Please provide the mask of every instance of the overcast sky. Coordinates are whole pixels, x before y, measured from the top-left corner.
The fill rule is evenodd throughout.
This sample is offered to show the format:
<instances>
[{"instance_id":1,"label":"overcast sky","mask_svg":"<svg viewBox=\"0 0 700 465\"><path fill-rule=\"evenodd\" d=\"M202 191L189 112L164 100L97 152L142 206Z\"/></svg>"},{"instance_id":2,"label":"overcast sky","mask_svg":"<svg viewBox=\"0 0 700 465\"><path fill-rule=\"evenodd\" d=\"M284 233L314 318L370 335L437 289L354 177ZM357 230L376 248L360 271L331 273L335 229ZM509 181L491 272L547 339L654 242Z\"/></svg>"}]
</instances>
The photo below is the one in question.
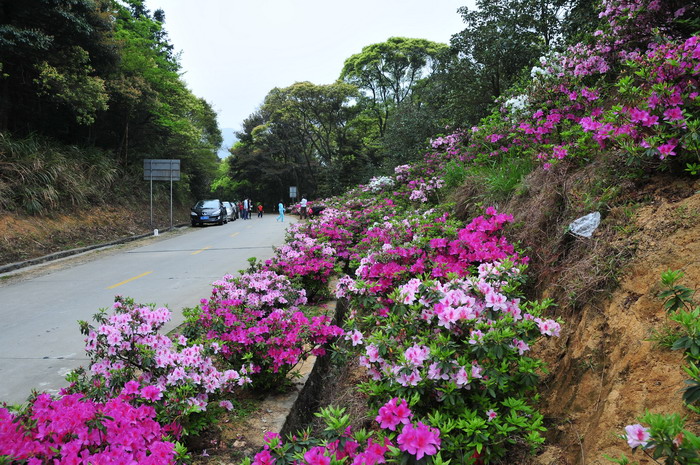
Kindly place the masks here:
<instances>
[{"instance_id":1,"label":"overcast sky","mask_svg":"<svg viewBox=\"0 0 700 465\"><path fill-rule=\"evenodd\" d=\"M364 46L385 41L394 36L429 39L436 42L449 43L450 37L464 28L457 10L460 6L474 6L473 0L189 0L145 0L151 12L159 8L165 11L165 27L176 50L181 52L181 63L184 73L183 77L194 94L207 100L217 112L220 128L239 130L243 121L260 106L268 92L275 87L286 87L300 81L309 81L315 84L331 84L338 78L345 59L361 51Z\"/></svg>"}]
</instances>

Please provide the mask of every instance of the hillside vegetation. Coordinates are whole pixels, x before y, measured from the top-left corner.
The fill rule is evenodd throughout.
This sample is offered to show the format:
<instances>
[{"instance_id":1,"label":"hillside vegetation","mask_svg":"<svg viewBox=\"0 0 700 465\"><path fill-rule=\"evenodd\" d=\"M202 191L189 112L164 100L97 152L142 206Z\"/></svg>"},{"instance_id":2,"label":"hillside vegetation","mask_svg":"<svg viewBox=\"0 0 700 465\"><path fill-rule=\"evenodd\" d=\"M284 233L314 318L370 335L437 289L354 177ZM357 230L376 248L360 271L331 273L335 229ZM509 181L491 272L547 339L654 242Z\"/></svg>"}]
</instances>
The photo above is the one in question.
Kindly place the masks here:
<instances>
[{"instance_id":1,"label":"hillside vegetation","mask_svg":"<svg viewBox=\"0 0 700 465\"><path fill-rule=\"evenodd\" d=\"M70 375L71 387L60 399L40 394L19 410L0 409L0 452L16 459L69 457L112 458L118 451L141 463L191 461L196 439L240 404L241 388L264 392L284 387L297 364L311 355L332 357L328 380L353 379L352 403L344 395L325 399L318 417L326 425L285 438L266 433L264 448L242 461L258 465L354 463L458 464L514 463L567 464L639 463L700 464L700 310L694 288L700 280L700 181L700 44L697 3L606 0L589 35L580 16L552 36L580 37L561 52L546 53L528 74L504 86L482 61L479 39L486 30L520 32L533 43L555 47L548 28L518 28L514 13L527 11L526 2L479 2L480 12L462 11L469 31L454 38L462 69L498 95L497 105L476 124L433 135L422 156L388 169L342 194L315 201L327 207L319 217L290 227L287 242L266 263L255 263L239 276L223 276L200 306L186 311L186 323L172 339L157 334L169 311L144 307L123 297L94 323L82 322L91 369ZM282 134L311 83L272 92L267 103L285 109L255 116L229 162L232 167L244 156L269 156L264 147L284 147ZM602 220L590 238L577 235L568 226L578 217L598 211ZM371 47L346 62L345 77L359 76L363 58L372 62L384 47ZM335 295L349 309L343 321L332 321L321 304ZM372 102L377 132L382 132L380 110L400 114L402 101ZM213 450L198 462L228 463L242 459L228 446L224 456ZM357 418L342 408L359 401L366 405ZM345 96L346 84L337 83L325 90ZM66 419L81 416L71 424L73 435L64 435ZM431 84L455 82L449 72ZM96 421L105 435L88 435ZM127 428L117 420L127 415L134 420ZM352 377L342 378L349 367L359 367ZM330 155L323 169L337 166ZM416 93L414 111L423 108ZM450 99L465 95L445 90Z\"/></svg>"}]
</instances>

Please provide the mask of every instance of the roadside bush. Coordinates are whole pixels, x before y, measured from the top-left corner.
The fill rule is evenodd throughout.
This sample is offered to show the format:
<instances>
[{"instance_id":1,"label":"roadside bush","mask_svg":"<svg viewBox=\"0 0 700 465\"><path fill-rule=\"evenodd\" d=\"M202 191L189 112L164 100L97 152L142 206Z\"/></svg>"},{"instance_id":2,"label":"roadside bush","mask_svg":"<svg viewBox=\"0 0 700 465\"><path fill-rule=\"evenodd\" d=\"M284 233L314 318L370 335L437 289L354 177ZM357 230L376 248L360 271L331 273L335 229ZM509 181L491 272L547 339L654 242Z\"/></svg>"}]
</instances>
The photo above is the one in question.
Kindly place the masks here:
<instances>
[{"instance_id":1,"label":"roadside bush","mask_svg":"<svg viewBox=\"0 0 700 465\"><path fill-rule=\"evenodd\" d=\"M287 376L296 366L310 355L321 355L325 352L324 345L343 333L341 328L331 324L331 318L326 315L306 316L298 307L306 303L305 291L294 288L288 278L270 271L260 271L241 275L238 279L229 275L215 282L210 299L202 303L201 310L186 322L186 326L201 326L205 340L220 347L222 357L232 366L246 365L254 388L264 390L285 387L289 381Z\"/></svg>"},{"instance_id":2,"label":"roadside bush","mask_svg":"<svg viewBox=\"0 0 700 465\"><path fill-rule=\"evenodd\" d=\"M171 312L165 308L153 308L134 304L133 299L118 296L112 308L114 312L109 316L105 309L95 315L96 327L84 321L80 322L81 331L86 337L86 352L91 361L87 371L80 368L66 377L71 384L67 391L71 393L82 394L97 401L105 402L118 397L135 405L149 405L155 409L157 420L176 437L196 434L209 424L215 421L217 410L214 405L207 409L212 397L250 382L244 369L219 372L211 358L218 348L209 344L190 343L183 335L176 336L173 340L158 332L170 318Z\"/></svg>"},{"instance_id":3,"label":"roadside bush","mask_svg":"<svg viewBox=\"0 0 700 465\"><path fill-rule=\"evenodd\" d=\"M26 407L14 412L0 406L0 463L26 463L32 465L48 463L93 463L161 465L176 463L175 444L166 439L166 430L156 421L155 408L146 405L134 406L126 399L120 397L111 399L103 403L92 400L79 393L59 396L55 399L44 393L32 398Z\"/></svg>"}]
</instances>

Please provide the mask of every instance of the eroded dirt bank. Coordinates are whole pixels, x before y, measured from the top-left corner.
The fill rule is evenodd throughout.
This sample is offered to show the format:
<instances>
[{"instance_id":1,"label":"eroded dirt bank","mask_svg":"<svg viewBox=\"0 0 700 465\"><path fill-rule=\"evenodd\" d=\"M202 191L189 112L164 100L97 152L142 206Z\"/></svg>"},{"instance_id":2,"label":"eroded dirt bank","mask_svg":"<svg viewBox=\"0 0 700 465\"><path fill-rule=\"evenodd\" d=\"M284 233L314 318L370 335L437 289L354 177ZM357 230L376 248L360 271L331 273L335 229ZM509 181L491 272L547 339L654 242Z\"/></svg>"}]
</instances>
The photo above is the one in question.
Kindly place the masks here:
<instances>
[{"instance_id":1,"label":"eroded dirt bank","mask_svg":"<svg viewBox=\"0 0 700 465\"><path fill-rule=\"evenodd\" d=\"M566 323L561 339L540 350L549 364L551 374L544 379L542 410L552 423L548 435L550 445L535 462L541 464L610 464L603 454L618 457L622 452L630 458L631 452L625 441L619 438L625 425L637 423L635 419L646 411L665 414L678 413L688 417L688 428L697 433L699 417L682 406L681 393L685 378L682 354L660 347L649 339L654 331L661 331L668 321L658 294L661 290L660 275L664 270L679 269L685 273L684 285L695 289L700 281L700 182L690 183L693 194L688 197L669 196L657 189L630 217L628 223L616 225L616 235L576 240L589 242L592 249L596 240L625 240L634 250L633 256L621 271L618 285L607 298L590 295L590 302L575 310L561 310ZM632 457L642 464L655 462L638 453ZM544 296L558 293L556 288L544 287Z\"/></svg>"}]
</instances>

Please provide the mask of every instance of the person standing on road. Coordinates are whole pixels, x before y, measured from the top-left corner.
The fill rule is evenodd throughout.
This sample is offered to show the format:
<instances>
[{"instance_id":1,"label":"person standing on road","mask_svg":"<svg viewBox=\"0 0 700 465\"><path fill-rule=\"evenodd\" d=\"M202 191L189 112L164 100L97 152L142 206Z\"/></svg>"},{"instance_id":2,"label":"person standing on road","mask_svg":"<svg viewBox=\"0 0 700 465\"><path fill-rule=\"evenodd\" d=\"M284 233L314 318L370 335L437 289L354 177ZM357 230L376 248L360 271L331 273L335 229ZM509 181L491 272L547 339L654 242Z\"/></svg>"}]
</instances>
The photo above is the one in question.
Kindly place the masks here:
<instances>
[{"instance_id":1,"label":"person standing on road","mask_svg":"<svg viewBox=\"0 0 700 465\"><path fill-rule=\"evenodd\" d=\"M263 205L261 204L259 204L257 208L258 208L258 216L259 218L263 218Z\"/></svg>"},{"instance_id":2,"label":"person standing on road","mask_svg":"<svg viewBox=\"0 0 700 465\"><path fill-rule=\"evenodd\" d=\"M278 205L278 210L279 214L277 218L276 217L276 221L284 222L284 215L285 209L282 201L280 201Z\"/></svg>"},{"instance_id":3,"label":"person standing on road","mask_svg":"<svg viewBox=\"0 0 700 465\"><path fill-rule=\"evenodd\" d=\"M307 199L302 194L302 198L300 202L300 217L301 219L305 219L307 215L306 216L307 204Z\"/></svg>"}]
</instances>

